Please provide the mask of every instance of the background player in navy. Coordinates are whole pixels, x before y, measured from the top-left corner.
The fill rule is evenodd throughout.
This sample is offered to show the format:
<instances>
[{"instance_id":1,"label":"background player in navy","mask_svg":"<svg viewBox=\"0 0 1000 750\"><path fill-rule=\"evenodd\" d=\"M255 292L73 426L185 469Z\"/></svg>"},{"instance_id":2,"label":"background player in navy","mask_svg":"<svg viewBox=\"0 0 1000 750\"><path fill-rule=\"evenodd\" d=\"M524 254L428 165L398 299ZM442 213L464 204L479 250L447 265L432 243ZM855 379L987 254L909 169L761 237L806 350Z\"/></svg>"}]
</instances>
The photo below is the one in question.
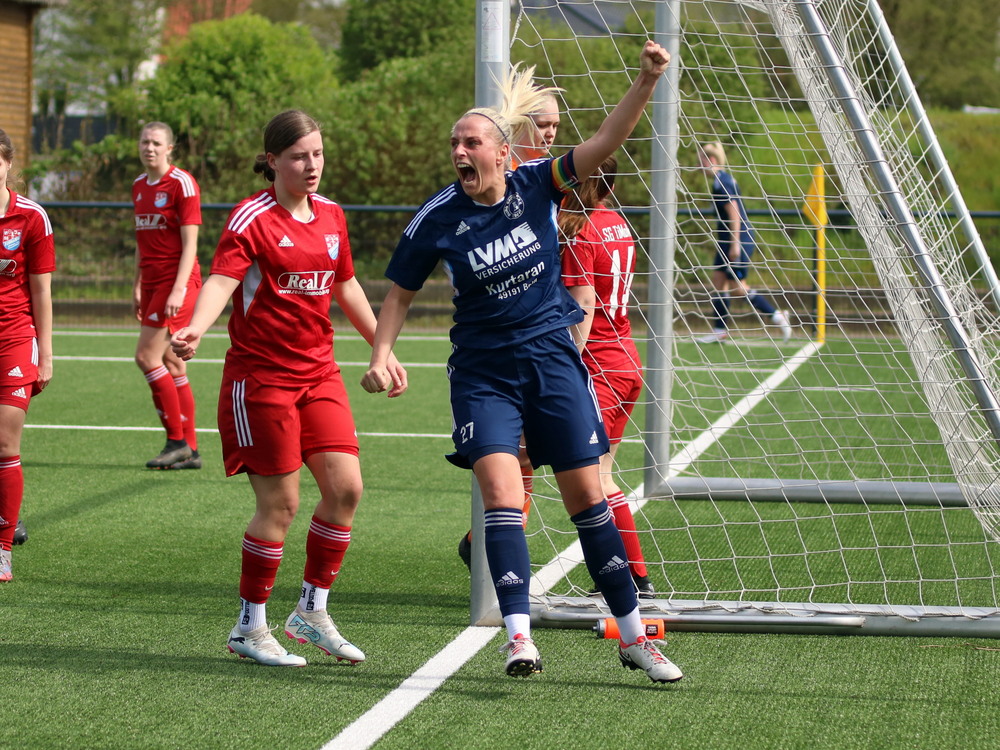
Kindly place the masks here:
<instances>
[{"instance_id":1,"label":"background player in navy","mask_svg":"<svg viewBox=\"0 0 1000 750\"><path fill-rule=\"evenodd\" d=\"M582 321L583 313L562 283L556 216L563 194L589 175L630 136L670 59L666 50L647 41L640 59L640 70L628 92L590 139L558 159L530 161L509 172L514 124L538 108L541 90L510 77L505 84L503 109L476 108L463 115L451 130L451 158L459 179L424 203L404 232L385 274L394 282L381 309L370 366L361 382L368 392L378 392L393 387L390 355L414 296L441 261L454 286L453 353L448 363L456 450L454 462L472 467L483 493L485 509L485 548L508 637L505 668L508 675L525 676L541 671L541 658L530 636L529 582L530 562L522 521L523 488L517 459L522 431L533 465L551 465L566 508L577 529L588 568L622 630L619 654L622 665L643 670L656 682L677 681L683 673L645 639L624 546L603 494L598 465L609 446L590 379L568 328Z\"/></svg>"},{"instance_id":2,"label":"background player in navy","mask_svg":"<svg viewBox=\"0 0 1000 750\"><path fill-rule=\"evenodd\" d=\"M778 310L764 297L751 289L745 281L755 249L754 235L737 185L732 175L725 171L726 158L722 143L714 142L699 147L700 165L711 185L714 206L718 218L717 231L718 247L713 264L712 280L714 291L712 296L713 318L713 332L698 339L703 343L721 342L727 338L731 295L746 296L751 305L762 314L770 317L772 323L780 327L783 341L788 341L792 331L786 315Z\"/></svg>"}]
</instances>

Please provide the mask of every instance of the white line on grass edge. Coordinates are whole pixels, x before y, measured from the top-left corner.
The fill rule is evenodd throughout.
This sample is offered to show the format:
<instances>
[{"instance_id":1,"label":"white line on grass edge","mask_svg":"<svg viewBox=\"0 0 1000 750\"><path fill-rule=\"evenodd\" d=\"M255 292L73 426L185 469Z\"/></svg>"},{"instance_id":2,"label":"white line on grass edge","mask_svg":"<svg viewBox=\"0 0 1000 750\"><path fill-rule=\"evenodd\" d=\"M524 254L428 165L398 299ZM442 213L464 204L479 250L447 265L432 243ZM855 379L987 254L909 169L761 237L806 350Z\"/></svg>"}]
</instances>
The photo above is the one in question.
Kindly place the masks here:
<instances>
[{"instance_id":1,"label":"white line on grass edge","mask_svg":"<svg viewBox=\"0 0 1000 750\"><path fill-rule=\"evenodd\" d=\"M367 750L487 644L501 628L494 627L470 626L389 694L323 746L321 750ZM775 372L687 446L670 461L668 477L673 477L684 470L819 350L820 344L810 343L782 364ZM577 540L531 578L531 591L533 595L543 592L571 571L583 559L580 544ZM645 500L633 501L633 513L645 504ZM632 496L642 495L639 487Z\"/></svg>"}]
</instances>

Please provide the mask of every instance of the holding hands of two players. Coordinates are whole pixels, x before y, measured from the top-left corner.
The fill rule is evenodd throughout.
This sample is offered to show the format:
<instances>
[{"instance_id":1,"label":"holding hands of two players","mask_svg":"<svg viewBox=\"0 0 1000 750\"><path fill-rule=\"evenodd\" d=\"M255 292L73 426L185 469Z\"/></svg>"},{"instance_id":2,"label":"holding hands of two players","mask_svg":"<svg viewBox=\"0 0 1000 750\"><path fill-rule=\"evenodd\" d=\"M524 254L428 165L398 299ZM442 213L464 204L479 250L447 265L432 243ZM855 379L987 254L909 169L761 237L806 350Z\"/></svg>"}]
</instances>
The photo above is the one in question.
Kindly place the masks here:
<instances>
[{"instance_id":1,"label":"holding hands of two players","mask_svg":"<svg viewBox=\"0 0 1000 750\"><path fill-rule=\"evenodd\" d=\"M391 353L389 359L385 367L372 367L366 372L361 381L362 386L368 393L378 393L388 391L387 396L391 398L401 395L408 387L405 370Z\"/></svg>"}]
</instances>

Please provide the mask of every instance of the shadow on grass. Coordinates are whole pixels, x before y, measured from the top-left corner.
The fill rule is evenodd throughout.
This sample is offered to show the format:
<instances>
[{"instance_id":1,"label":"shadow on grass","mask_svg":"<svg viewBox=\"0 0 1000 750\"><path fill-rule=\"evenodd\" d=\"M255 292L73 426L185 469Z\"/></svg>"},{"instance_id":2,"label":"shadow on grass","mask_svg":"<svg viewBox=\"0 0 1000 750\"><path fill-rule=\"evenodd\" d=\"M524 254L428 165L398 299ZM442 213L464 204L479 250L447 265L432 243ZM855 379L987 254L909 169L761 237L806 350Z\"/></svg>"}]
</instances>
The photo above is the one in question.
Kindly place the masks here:
<instances>
[{"instance_id":1,"label":"shadow on grass","mask_svg":"<svg viewBox=\"0 0 1000 750\"><path fill-rule=\"evenodd\" d=\"M29 541L31 531L39 527L44 528L48 523L62 522L83 516L127 498L146 494L157 487L157 480L148 477L136 481L115 486L97 494L83 495L70 502L39 512L30 512L31 504L30 496L32 489L29 485L26 489L25 505L30 514ZM52 464L52 466L65 467L65 464ZM90 464L89 468L92 472L94 467Z\"/></svg>"},{"instance_id":2,"label":"shadow on grass","mask_svg":"<svg viewBox=\"0 0 1000 750\"><path fill-rule=\"evenodd\" d=\"M393 690L407 675L363 670L363 665L353 667L343 662L339 663L322 655L311 656L307 668L269 668L227 652L222 644L210 655L202 653L156 653L120 646L104 648L80 646L68 647L0 642L0 662L5 670L27 670L51 673L73 673L117 680L127 675L148 673L155 676L169 674L181 677L188 675L199 678L212 675L224 678L241 675L283 683L296 684L319 678L349 684L358 689L360 680L365 688L379 690Z\"/></svg>"}]
</instances>

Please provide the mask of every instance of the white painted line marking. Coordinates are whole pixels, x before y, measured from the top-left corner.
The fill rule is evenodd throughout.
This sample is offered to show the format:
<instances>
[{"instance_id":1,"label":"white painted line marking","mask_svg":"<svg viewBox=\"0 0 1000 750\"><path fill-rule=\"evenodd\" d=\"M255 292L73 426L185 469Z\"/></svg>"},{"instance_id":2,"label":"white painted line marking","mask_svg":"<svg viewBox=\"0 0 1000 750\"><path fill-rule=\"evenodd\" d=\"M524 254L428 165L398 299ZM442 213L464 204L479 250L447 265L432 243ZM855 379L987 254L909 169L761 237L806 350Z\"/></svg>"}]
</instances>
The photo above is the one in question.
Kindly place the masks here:
<instances>
[{"instance_id":1,"label":"white painted line marking","mask_svg":"<svg viewBox=\"0 0 1000 750\"><path fill-rule=\"evenodd\" d=\"M496 627L471 627L466 629L389 694L323 746L322 750L364 750L371 747L390 729L407 715L486 645L501 629Z\"/></svg>"}]
</instances>

